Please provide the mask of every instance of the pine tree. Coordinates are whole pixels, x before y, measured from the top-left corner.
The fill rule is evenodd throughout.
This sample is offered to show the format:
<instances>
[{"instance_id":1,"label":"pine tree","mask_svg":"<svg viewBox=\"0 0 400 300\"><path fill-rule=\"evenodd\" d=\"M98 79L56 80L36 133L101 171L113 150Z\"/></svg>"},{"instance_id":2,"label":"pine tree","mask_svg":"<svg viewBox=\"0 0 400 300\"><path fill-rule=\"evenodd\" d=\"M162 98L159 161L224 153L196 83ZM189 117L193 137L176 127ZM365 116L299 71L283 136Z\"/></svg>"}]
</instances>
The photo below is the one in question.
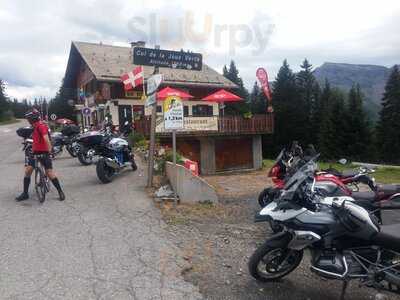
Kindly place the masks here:
<instances>
[{"instance_id":1,"label":"pine tree","mask_svg":"<svg viewBox=\"0 0 400 300\"><path fill-rule=\"evenodd\" d=\"M400 149L400 72L398 66L394 66L390 76L386 84L384 94L382 100L382 109L380 113L380 117L377 128L378 149L380 149L380 157L384 162L399 163L400 161L400 155L399 157Z\"/></svg>"},{"instance_id":2,"label":"pine tree","mask_svg":"<svg viewBox=\"0 0 400 300\"><path fill-rule=\"evenodd\" d=\"M247 90L244 86L242 78L239 75L239 71L236 66L234 61L232 60L229 67L229 71L224 65L223 71L223 75L228 79L234 83L240 88L234 93L243 99L242 101L233 103L229 103L226 107L225 112L227 114L237 115L237 114L241 115L245 113L250 111L249 104L249 94Z\"/></svg>"},{"instance_id":3,"label":"pine tree","mask_svg":"<svg viewBox=\"0 0 400 300\"><path fill-rule=\"evenodd\" d=\"M48 112L49 116L54 113L59 118L66 118L74 120L75 116L74 111L72 106L68 104L68 93L67 93L63 83L62 84L59 90L54 98L49 101L48 110Z\"/></svg>"},{"instance_id":4,"label":"pine tree","mask_svg":"<svg viewBox=\"0 0 400 300\"><path fill-rule=\"evenodd\" d=\"M9 105L8 98L6 92L6 88L4 83L0 78L0 121L2 121L10 118L8 111L9 111Z\"/></svg>"},{"instance_id":5,"label":"pine tree","mask_svg":"<svg viewBox=\"0 0 400 300\"><path fill-rule=\"evenodd\" d=\"M331 107L331 103L332 91L329 82L326 80L318 103L317 110L318 117L317 120L319 127L317 138L318 142L318 149L321 154L322 158L332 158L335 150L331 140L334 138L334 130L332 122Z\"/></svg>"},{"instance_id":6,"label":"pine tree","mask_svg":"<svg viewBox=\"0 0 400 300\"><path fill-rule=\"evenodd\" d=\"M249 100L250 108L252 114L263 114L266 112L267 108L267 101L266 97L263 92L259 87L257 82L255 82L253 86L253 88L249 96Z\"/></svg>"},{"instance_id":7,"label":"pine tree","mask_svg":"<svg viewBox=\"0 0 400 300\"><path fill-rule=\"evenodd\" d=\"M347 126L347 131L346 129L348 145L347 146L347 155L354 159L365 159L371 142L371 133L368 120L365 112L363 106L363 96L359 85L358 84L350 89L348 97L348 105Z\"/></svg>"},{"instance_id":8,"label":"pine tree","mask_svg":"<svg viewBox=\"0 0 400 300\"><path fill-rule=\"evenodd\" d=\"M314 119L314 115L316 110L316 106L318 94L319 86L313 74L312 70L312 66L306 58L300 66L302 70L296 74L296 82L298 90L299 99L298 106L299 119L304 123L304 131L308 133L304 137L303 143L315 143L317 136L315 129Z\"/></svg>"},{"instance_id":9,"label":"pine tree","mask_svg":"<svg viewBox=\"0 0 400 300\"><path fill-rule=\"evenodd\" d=\"M302 140L305 134L302 129L303 124L299 123L298 106L298 96L295 75L288 64L286 59L278 72L276 80L273 85L273 99L275 115L275 126L274 139L277 150L289 144L294 140Z\"/></svg>"}]
</instances>

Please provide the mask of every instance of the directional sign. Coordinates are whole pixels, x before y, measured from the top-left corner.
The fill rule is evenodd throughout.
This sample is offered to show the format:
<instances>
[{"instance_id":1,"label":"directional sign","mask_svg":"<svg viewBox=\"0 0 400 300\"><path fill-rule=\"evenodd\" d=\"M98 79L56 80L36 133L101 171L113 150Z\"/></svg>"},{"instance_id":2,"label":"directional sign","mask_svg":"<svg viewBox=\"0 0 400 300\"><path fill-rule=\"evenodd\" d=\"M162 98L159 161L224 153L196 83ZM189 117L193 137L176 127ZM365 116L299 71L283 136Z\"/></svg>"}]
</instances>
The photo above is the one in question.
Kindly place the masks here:
<instances>
[{"instance_id":1,"label":"directional sign","mask_svg":"<svg viewBox=\"0 0 400 300\"><path fill-rule=\"evenodd\" d=\"M85 116L90 116L91 114L91 109L88 107L84 107L82 110L82 114Z\"/></svg>"},{"instance_id":2,"label":"directional sign","mask_svg":"<svg viewBox=\"0 0 400 300\"><path fill-rule=\"evenodd\" d=\"M139 47L134 47L133 63L136 65L140 65L155 66L171 68L179 69L194 70L200 71L202 68L202 55L199 53L195 53L180 51L174 51L166 50L154 49Z\"/></svg>"},{"instance_id":3,"label":"directional sign","mask_svg":"<svg viewBox=\"0 0 400 300\"><path fill-rule=\"evenodd\" d=\"M55 115L54 113L50 115L50 119L53 121L55 121L57 118L56 113Z\"/></svg>"},{"instance_id":4,"label":"directional sign","mask_svg":"<svg viewBox=\"0 0 400 300\"><path fill-rule=\"evenodd\" d=\"M147 79L147 93L148 95L145 106L150 106L156 103L156 93L157 89L161 83L162 81L162 74L156 74Z\"/></svg>"},{"instance_id":5,"label":"directional sign","mask_svg":"<svg viewBox=\"0 0 400 300\"><path fill-rule=\"evenodd\" d=\"M164 108L164 126L165 130L173 130L182 129L184 126L184 113L183 104L181 98L176 96L170 96L165 99L163 104Z\"/></svg>"}]
</instances>

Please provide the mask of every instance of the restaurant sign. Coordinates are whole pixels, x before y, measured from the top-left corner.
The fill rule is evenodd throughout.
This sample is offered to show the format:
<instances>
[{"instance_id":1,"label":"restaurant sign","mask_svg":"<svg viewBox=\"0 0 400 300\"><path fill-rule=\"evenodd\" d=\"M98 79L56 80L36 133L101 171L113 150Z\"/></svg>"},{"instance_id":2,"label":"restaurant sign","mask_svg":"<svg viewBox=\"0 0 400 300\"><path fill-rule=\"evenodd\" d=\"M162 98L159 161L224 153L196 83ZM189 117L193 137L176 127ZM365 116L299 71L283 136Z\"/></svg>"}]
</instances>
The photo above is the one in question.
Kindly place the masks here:
<instances>
[{"instance_id":1,"label":"restaurant sign","mask_svg":"<svg viewBox=\"0 0 400 300\"><path fill-rule=\"evenodd\" d=\"M167 50L153 49L141 47L135 47L133 51L133 62L135 65L139 65L156 66L169 68L191 70L195 70L200 71L202 68L202 54L198 53L194 53L181 51L173 51Z\"/></svg>"},{"instance_id":2,"label":"restaurant sign","mask_svg":"<svg viewBox=\"0 0 400 300\"><path fill-rule=\"evenodd\" d=\"M184 120L184 124L183 129L176 130L179 132L185 132L208 131L218 131L218 117L214 116L216 117L185 117ZM159 133L163 133L169 131L165 129L164 125L163 118L159 117L157 120L156 128L156 132Z\"/></svg>"}]
</instances>

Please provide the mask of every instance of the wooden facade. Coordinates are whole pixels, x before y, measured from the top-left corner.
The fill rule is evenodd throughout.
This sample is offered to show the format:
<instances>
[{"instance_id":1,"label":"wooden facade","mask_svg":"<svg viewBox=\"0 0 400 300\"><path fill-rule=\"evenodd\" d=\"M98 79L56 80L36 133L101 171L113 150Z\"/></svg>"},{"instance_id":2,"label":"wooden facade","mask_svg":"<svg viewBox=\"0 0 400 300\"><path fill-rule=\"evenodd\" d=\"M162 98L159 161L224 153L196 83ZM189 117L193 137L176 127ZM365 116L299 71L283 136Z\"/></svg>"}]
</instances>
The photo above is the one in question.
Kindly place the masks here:
<instances>
[{"instance_id":1,"label":"wooden facade","mask_svg":"<svg viewBox=\"0 0 400 300\"><path fill-rule=\"evenodd\" d=\"M219 171L248 168L260 168L262 163L261 150L261 135L273 133L274 123L273 114L269 113L257 115L247 118L239 116L228 116L220 117L219 104L200 100L222 88L235 92L236 85L203 63L203 67L201 71L177 70L159 68L164 77L163 86L170 86L185 91L194 97L184 102L184 109L186 130L178 132L177 137L178 150L184 157L198 162L202 174L212 174ZM134 123L135 131L148 137L150 133L150 109L144 107L143 86L138 87L131 91L125 92L120 76L135 67L132 60L130 47L115 47L108 45L77 42L73 42L65 76L64 87L75 101L77 114L83 126L96 125L101 126L106 115L110 115L115 125L120 125L127 121ZM158 128L157 134L163 145L171 145L170 133ZM85 106L90 107L92 112L90 116L83 117L80 110ZM153 67L144 66L145 82L153 72ZM157 118L162 118L162 102L157 105Z\"/></svg>"}]
</instances>

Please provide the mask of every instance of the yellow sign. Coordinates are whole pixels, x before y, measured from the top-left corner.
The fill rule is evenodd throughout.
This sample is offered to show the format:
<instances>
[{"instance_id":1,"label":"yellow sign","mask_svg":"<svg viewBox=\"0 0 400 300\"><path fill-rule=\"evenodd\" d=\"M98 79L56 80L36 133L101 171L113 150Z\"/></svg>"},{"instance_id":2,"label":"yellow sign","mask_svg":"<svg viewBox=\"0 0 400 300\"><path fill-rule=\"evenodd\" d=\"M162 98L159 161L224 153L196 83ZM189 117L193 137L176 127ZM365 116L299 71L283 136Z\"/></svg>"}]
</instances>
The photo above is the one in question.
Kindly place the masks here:
<instances>
[{"instance_id":1,"label":"yellow sign","mask_svg":"<svg viewBox=\"0 0 400 300\"><path fill-rule=\"evenodd\" d=\"M184 127L183 118L184 120L183 104L181 98L176 96L170 96L165 99L163 104L164 118L164 128L167 130L174 130L181 129Z\"/></svg>"}]
</instances>

